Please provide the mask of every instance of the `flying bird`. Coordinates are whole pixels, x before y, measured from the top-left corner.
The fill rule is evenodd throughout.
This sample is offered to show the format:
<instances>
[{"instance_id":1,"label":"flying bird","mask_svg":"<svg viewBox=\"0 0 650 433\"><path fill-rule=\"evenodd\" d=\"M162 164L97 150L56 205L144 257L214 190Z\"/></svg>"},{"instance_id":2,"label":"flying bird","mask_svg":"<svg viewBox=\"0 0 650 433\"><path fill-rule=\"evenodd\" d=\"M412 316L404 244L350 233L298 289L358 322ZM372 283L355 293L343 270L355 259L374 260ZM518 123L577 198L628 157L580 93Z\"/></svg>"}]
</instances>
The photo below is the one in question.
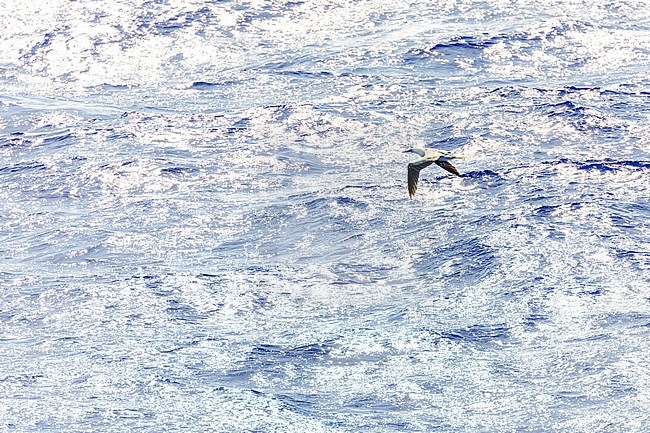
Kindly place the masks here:
<instances>
[{"instance_id":1,"label":"flying bird","mask_svg":"<svg viewBox=\"0 0 650 433\"><path fill-rule=\"evenodd\" d=\"M420 156L421 159L408 164L408 188L410 199L414 196L416 192L419 178L419 174L422 169L425 168L434 163L445 170L460 177L460 175L458 171L449 161L453 159L463 159L465 155L455 154L432 148L426 148L422 149L412 148L403 152L406 153L414 153Z\"/></svg>"}]
</instances>

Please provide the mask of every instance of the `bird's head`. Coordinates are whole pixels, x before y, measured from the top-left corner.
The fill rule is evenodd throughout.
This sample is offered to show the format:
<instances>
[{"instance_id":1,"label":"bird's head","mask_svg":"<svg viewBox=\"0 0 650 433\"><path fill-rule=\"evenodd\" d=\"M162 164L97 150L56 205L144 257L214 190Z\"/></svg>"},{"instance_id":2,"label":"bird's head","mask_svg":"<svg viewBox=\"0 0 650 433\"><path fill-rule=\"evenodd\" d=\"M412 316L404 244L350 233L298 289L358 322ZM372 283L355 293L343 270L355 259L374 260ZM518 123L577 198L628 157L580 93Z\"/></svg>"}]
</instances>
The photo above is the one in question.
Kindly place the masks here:
<instances>
[{"instance_id":1,"label":"bird's head","mask_svg":"<svg viewBox=\"0 0 650 433\"><path fill-rule=\"evenodd\" d=\"M420 157L424 157L425 156L425 152L423 149L411 148L402 152L405 153L414 153L420 156Z\"/></svg>"}]
</instances>

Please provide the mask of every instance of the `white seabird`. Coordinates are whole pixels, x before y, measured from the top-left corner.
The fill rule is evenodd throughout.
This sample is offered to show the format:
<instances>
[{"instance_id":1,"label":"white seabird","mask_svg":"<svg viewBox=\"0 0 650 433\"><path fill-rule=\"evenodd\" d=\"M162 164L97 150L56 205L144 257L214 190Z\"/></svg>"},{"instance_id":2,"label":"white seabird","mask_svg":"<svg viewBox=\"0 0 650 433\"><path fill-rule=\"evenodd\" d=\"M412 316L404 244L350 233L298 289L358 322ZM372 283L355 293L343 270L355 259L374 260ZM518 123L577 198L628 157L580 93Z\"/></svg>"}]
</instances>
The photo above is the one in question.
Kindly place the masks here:
<instances>
[{"instance_id":1,"label":"white seabird","mask_svg":"<svg viewBox=\"0 0 650 433\"><path fill-rule=\"evenodd\" d=\"M454 154L440 150L431 148L426 148L422 149L412 148L403 152L406 153L414 153L420 156L421 159L408 164L408 188L410 199L414 196L416 191L419 178L419 171L434 163L445 170L460 177L460 175L458 171L449 161L453 159L461 159L466 157L464 155Z\"/></svg>"}]
</instances>

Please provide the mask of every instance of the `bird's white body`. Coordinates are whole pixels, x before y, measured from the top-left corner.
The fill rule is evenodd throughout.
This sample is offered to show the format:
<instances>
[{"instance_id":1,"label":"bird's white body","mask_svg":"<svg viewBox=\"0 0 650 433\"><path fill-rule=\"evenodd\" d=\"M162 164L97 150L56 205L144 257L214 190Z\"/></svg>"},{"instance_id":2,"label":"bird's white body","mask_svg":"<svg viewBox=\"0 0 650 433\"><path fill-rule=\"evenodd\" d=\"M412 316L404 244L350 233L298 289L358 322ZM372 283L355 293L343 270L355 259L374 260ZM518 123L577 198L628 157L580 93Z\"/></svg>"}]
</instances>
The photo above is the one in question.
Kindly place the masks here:
<instances>
[{"instance_id":1,"label":"bird's white body","mask_svg":"<svg viewBox=\"0 0 650 433\"><path fill-rule=\"evenodd\" d=\"M425 148L423 149L410 149L409 151L416 154L420 155L423 159L427 160L438 161L448 161L454 159L461 159L466 157L460 154L453 154L449 152L444 151L432 148Z\"/></svg>"},{"instance_id":2,"label":"bird's white body","mask_svg":"<svg viewBox=\"0 0 650 433\"><path fill-rule=\"evenodd\" d=\"M416 193L420 170L434 163L449 172L456 175L460 175L457 169L448 161L455 159L460 159L465 158L464 155L458 154L454 154L444 151L432 148L418 149L414 148L404 151L418 154L421 158L421 159L408 164L408 186L410 198Z\"/></svg>"}]
</instances>

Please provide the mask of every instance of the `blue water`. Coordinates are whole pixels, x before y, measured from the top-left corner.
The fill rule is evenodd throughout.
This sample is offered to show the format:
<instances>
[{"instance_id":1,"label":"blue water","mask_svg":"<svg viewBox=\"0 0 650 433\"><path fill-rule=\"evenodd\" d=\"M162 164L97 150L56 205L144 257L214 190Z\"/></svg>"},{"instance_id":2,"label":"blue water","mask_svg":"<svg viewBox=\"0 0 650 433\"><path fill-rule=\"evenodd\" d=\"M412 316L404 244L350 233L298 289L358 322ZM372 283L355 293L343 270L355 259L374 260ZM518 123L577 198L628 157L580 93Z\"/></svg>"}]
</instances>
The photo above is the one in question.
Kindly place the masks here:
<instances>
[{"instance_id":1,"label":"blue water","mask_svg":"<svg viewBox=\"0 0 650 433\"><path fill-rule=\"evenodd\" d=\"M83 1L4 2L0 35L0 430L12 432L648 432L650 428L650 9L645 2L360 1ZM406 186L407 148L426 146L464 153L457 178L434 166L422 171L417 195L410 201Z\"/></svg>"}]
</instances>

